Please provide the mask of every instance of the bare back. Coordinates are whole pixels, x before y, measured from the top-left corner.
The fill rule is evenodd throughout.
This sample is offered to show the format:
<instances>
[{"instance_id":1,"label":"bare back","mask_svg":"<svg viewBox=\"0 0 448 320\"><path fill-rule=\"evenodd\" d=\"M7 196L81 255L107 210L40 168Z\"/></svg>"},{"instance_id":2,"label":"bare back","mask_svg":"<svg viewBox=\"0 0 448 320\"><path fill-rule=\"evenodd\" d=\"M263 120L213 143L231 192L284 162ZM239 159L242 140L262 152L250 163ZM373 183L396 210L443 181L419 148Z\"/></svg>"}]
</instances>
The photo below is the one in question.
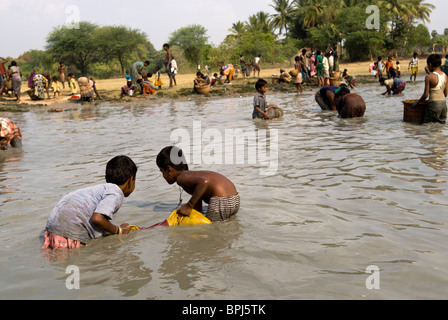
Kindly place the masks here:
<instances>
[{"instance_id":1,"label":"bare back","mask_svg":"<svg viewBox=\"0 0 448 320\"><path fill-rule=\"evenodd\" d=\"M210 171L184 171L177 177L177 184L181 187L188 193L193 195L200 185L205 188L204 192L201 199L207 203L209 202L211 197L230 197L236 195L237 191L235 186L229 179L222 175L218 173Z\"/></svg>"}]
</instances>

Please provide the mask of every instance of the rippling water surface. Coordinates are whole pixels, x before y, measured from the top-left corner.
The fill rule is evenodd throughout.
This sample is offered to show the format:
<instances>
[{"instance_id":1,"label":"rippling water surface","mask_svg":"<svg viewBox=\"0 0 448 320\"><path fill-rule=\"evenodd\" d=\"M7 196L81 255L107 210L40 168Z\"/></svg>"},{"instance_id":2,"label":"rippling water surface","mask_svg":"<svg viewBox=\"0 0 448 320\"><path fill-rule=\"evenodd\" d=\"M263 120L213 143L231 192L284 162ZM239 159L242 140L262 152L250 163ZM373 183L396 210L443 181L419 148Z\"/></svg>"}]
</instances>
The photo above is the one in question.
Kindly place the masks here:
<instances>
[{"instance_id":1,"label":"rippling water surface","mask_svg":"<svg viewBox=\"0 0 448 320\"><path fill-rule=\"evenodd\" d=\"M268 95L268 102L277 104L285 110L284 120L264 122L251 121L252 97L123 105L74 106L72 110L56 114L38 110L21 114L7 114L23 129L24 149L0 152L0 299L350 299L448 299L447 252L446 248L448 200L447 126L438 125L418 126L402 122L403 108L401 100L420 97L423 89L422 78L418 84L409 84L403 97L386 97L379 95L384 90L372 84L360 85L355 91L366 99L367 109L364 119L340 120L333 112L322 112L315 102L313 93ZM166 219L178 203L179 189L166 183L155 163L155 157L162 148L171 144L173 130L180 129L192 135L199 123L204 142L200 149L205 153L224 141L207 141L207 129L224 136L227 129L256 132L261 142L266 142L271 162L249 163L247 154L245 161L231 164L214 164L206 161L192 163L189 168L218 171L230 178L236 185L242 199L240 213L228 221L207 226L163 228L135 232L121 238L113 236L94 241L88 246L65 255L48 253L40 250L40 236L50 212L62 195L76 189L104 182L104 171L107 161L119 154L129 155L139 166L136 189L119 212L115 222L148 226ZM66 269L70 264L79 267L81 289L66 290ZM367 267L373 265L379 268L380 289L366 289ZM275 152L275 133L278 133L278 157ZM266 175L269 163L274 171ZM264 141L261 132L269 135Z\"/></svg>"}]
</instances>

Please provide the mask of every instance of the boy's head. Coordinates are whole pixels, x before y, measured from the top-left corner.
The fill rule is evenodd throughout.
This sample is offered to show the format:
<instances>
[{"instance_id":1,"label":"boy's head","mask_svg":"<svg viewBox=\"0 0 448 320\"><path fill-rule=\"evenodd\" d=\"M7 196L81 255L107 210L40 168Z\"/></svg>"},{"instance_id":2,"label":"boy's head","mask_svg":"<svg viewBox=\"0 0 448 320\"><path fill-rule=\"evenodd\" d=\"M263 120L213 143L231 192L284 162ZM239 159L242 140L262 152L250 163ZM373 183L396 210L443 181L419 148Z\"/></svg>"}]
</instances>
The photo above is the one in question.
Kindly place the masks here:
<instances>
[{"instance_id":1,"label":"boy's head","mask_svg":"<svg viewBox=\"0 0 448 320\"><path fill-rule=\"evenodd\" d=\"M169 184L173 184L176 180L178 172L183 171L188 171L189 168L182 150L175 146L169 146L161 150L156 159L156 163L162 173L164 178Z\"/></svg>"},{"instance_id":2,"label":"boy's head","mask_svg":"<svg viewBox=\"0 0 448 320\"><path fill-rule=\"evenodd\" d=\"M344 84L343 84L335 91L335 95L336 99L338 99L348 94L350 94L350 91L348 87Z\"/></svg>"},{"instance_id":3,"label":"boy's head","mask_svg":"<svg viewBox=\"0 0 448 320\"><path fill-rule=\"evenodd\" d=\"M268 86L267 85L267 81L263 79L260 79L256 82L255 87L257 91L259 91L264 87Z\"/></svg>"},{"instance_id":4,"label":"boy's head","mask_svg":"<svg viewBox=\"0 0 448 320\"><path fill-rule=\"evenodd\" d=\"M432 71L437 68L441 68L440 67L442 63L442 60L440 55L438 54L431 54L427 59L427 64L430 70Z\"/></svg>"},{"instance_id":5,"label":"boy's head","mask_svg":"<svg viewBox=\"0 0 448 320\"><path fill-rule=\"evenodd\" d=\"M107 183L115 184L120 187L124 187L124 190L122 189L126 197L130 195L134 191L135 187L135 182L137 170L137 167L133 161L129 157L125 156L117 156L108 162L106 168L106 173L105 177Z\"/></svg>"}]
</instances>

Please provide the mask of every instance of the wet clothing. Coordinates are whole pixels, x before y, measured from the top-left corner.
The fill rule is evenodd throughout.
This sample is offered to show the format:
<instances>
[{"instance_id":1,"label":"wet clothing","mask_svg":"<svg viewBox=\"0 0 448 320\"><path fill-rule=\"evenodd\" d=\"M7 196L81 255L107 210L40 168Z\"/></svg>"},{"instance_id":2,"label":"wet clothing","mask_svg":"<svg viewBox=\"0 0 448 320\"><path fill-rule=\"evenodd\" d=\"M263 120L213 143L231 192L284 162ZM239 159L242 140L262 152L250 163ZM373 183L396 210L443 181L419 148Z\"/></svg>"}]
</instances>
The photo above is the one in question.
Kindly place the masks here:
<instances>
[{"instance_id":1,"label":"wet clothing","mask_svg":"<svg viewBox=\"0 0 448 320\"><path fill-rule=\"evenodd\" d=\"M110 183L108 183L77 190L66 195L60 200L51 213L48 219L45 231L47 231L69 239L78 241L84 244L88 243L90 240L107 235L105 231L97 227L91 220L93 213L97 213L101 214L111 221L114 219L115 215L125 200L124 194L118 186Z\"/></svg>"},{"instance_id":2,"label":"wet clothing","mask_svg":"<svg viewBox=\"0 0 448 320\"><path fill-rule=\"evenodd\" d=\"M448 78L445 74L441 75L436 72L434 72L438 77L438 85L430 90L429 103L426 109L424 123L435 122L445 124L447 117L447 107L445 94L444 90L447 85Z\"/></svg>"},{"instance_id":3,"label":"wet clothing","mask_svg":"<svg viewBox=\"0 0 448 320\"><path fill-rule=\"evenodd\" d=\"M339 99L338 103L337 108L338 113L341 118L350 118L363 117L365 113L366 109L366 105L363 99L359 95L354 93L349 93L351 94L346 94L343 98Z\"/></svg>"},{"instance_id":4,"label":"wet clothing","mask_svg":"<svg viewBox=\"0 0 448 320\"><path fill-rule=\"evenodd\" d=\"M207 211L206 216L210 221L214 222L219 221L223 221L228 219L239 211L240 203L240 197L237 193L237 195L230 197L212 197L210 200Z\"/></svg>"},{"instance_id":5,"label":"wet clothing","mask_svg":"<svg viewBox=\"0 0 448 320\"><path fill-rule=\"evenodd\" d=\"M326 96L328 90L330 90L334 93L340 87L332 86L326 86L328 87L324 87L317 91L315 98L316 102L318 103L322 110L332 110L331 107L331 105Z\"/></svg>"},{"instance_id":6,"label":"wet clothing","mask_svg":"<svg viewBox=\"0 0 448 320\"><path fill-rule=\"evenodd\" d=\"M264 118L263 114L259 113L256 109L256 107L258 107L264 112L266 112L266 108L267 104L264 95L258 92L257 93L254 98L254 108L252 116L252 119L256 119L259 118L264 119Z\"/></svg>"}]
</instances>

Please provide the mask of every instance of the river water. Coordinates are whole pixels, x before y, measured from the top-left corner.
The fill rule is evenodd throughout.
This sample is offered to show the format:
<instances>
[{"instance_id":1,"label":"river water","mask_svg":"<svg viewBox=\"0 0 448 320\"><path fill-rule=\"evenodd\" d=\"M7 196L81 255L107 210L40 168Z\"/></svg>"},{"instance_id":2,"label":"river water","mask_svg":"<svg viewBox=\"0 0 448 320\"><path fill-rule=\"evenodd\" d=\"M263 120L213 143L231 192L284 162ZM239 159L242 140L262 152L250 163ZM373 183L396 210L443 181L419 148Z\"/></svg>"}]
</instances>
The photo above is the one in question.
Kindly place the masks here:
<instances>
[{"instance_id":1,"label":"river water","mask_svg":"<svg viewBox=\"0 0 448 320\"><path fill-rule=\"evenodd\" d=\"M0 299L266 299L448 299L448 253L446 249L448 197L447 127L442 125L415 125L402 122L403 110L402 100L419 97L424 89L421 77L417 84L409 84L403 96L382 97L383 89L375 84L362 84L354 90L366 100L367 110L364 119L340 119L332 112L322 112L314 100L314 93L308 92L299 97L294 94L267 94L268 102L284 108L285 116L281 121L251 121L252 97L163 102L86 105L73 105L73 109L54 114L40 109L25 113L3 114L12 118L20 127L24 135L23 150L9 150L0 152ZM105 164L114 156L123 154L131 157L139 166L136 189L121 208L114 223L128 223L146 227L166 219L179 201L179 188L166 183L155 163L156 154L165 146L171 145L178 132L191 136L191 170L216 170L234 181L241 196L241 208L237 216L225 222L203 226L156 228L120 237L112 236L93 241L87 247L62 253L51 253L40 249L42 232L49 214L60 198L70 191L104 182ZM222 154L231 150L224 143L229 130L255 134L258 140L247 144L247 154L241 161ZM67 289L71 274L68 266L78 267L80 289ZM185 193L181 196L185 202L190 198Z\"/></svg>"}]
</instances>

